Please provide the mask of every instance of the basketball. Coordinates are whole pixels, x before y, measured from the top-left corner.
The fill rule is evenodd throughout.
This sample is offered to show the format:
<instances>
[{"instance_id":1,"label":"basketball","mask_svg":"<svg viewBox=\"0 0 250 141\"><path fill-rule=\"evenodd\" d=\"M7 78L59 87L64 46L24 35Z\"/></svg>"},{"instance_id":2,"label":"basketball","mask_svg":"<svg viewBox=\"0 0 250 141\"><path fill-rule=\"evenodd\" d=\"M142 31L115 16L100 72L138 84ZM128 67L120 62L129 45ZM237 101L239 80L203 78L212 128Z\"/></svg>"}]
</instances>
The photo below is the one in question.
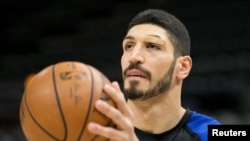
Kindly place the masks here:
<instances>
[{"instance_id":1,"label":"basketball","mask_svg":"<svg viewBox=\"0 0 250 141\"><path fill-rule=\"evenodd\" d=\"M61 62L46 67L35 75L24 90L20 104L20 122L23 133L28 141L106 141L109 139L96 135L90 133L87 128L87 124L91 121L96 122L102 125L114 127L115 125L109 118L95 109L94 104L97 99L102 99L115 108L114 102L103 92L103 84L110 83L109 79L97 69L90 65L81 62L73 61L66 61L65 62Z\"/></svg>"}]
</instances>

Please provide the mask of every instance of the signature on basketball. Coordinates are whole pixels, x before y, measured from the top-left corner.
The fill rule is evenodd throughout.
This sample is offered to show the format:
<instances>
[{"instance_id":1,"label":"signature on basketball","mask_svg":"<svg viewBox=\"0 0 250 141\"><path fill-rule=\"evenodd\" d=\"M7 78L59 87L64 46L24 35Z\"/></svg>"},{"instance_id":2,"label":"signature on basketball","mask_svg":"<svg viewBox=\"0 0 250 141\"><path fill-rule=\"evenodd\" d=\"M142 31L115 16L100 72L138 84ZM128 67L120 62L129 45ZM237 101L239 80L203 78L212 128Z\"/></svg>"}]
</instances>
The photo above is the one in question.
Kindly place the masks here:
<instances>
[{"instance_id":1,"label":"signature on basketball","mask_svg":"<svg viewBox=\"0 0 250 141\"><path fill-rule=\"evenodd\" d=\"M70 96L70 97L74 99L75 104L77 105L79 101L80 100L82 99L81 94L78 94L78 90L81 89L81 83L79 83L79 79L80 81L84 80L87 80L87 73L82 71L68 71L64 72L61 72L60 74L60 78L62 81L69 80L71 81L69 82L73 82L69 90Z\"/></svg>"},{"instance_id":2,"label":"signature on basketball","mask_svg":"<svg viewBox=\"0 0 250 141\"><path fill-rule=\"evenodd\" d=\"M65 72L61 72L60 75L61 80L86 80L87 76L86 78L87 75L86 72L72 71L69 71Z\"/></svg>"}]
</instances>

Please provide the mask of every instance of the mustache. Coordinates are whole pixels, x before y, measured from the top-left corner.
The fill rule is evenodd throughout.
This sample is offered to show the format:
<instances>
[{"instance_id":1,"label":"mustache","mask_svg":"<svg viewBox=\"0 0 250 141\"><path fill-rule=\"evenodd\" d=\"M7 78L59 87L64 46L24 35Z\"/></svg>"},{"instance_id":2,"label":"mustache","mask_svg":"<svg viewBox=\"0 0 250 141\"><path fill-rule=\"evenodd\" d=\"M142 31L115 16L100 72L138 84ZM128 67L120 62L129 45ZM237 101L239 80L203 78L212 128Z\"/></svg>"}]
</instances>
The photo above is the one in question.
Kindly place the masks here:
<instances>
[{"instance_id":1,"label":"mustache","mask_svg":"<svg viewBox=\"0 0 250 141\"><path fill-rule=\"evenodd\" d=\"M149 71L146 69L137 64L131 64L124 70L123 74L124 76L128 73L126 72L132 69L136 69L144 73L149 80L151 80L151 75L150 71Z\"/></svg>"}]
</instances>

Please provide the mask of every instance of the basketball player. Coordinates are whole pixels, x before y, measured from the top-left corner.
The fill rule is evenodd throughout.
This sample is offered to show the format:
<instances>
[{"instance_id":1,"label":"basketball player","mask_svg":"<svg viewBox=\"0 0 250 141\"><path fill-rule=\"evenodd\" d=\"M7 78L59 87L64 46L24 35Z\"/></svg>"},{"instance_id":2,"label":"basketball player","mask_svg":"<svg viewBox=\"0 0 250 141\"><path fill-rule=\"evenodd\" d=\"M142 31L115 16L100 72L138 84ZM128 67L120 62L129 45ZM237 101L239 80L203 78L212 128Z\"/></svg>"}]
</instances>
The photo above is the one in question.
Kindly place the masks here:
<instances>
[{"instance_id":1,"label":"basketball player","mask_svg":"<svg viewBox=\"0 0 250 141\"><path fill-rule=\"evenodd\" d=\"M192 60L190 54L190 38L187 30L181 21L174 16L164 11L156 9L149 9L142 12L135 16L129 24L127 33L122 42L123 53L121 59L121 61L124 89L122 93L117 82L113 82L112 85L105 85L104 90L116 103L118 108L116 109L112 107L100 100L95 103L95 107L101 112L113 120L116 124L118 128L112 128L99 125L96 123L90 123L88 126L89 131L95 134L101 135L106 137L113 141L207 141L208 131L208 125L213 124L221 124L217 120L209 116L191 110L182 106L181 99L181 94L183 81L189 74L192 67ZM124 99L124 94L127 100Z\"/></svg>"}]
</instances>

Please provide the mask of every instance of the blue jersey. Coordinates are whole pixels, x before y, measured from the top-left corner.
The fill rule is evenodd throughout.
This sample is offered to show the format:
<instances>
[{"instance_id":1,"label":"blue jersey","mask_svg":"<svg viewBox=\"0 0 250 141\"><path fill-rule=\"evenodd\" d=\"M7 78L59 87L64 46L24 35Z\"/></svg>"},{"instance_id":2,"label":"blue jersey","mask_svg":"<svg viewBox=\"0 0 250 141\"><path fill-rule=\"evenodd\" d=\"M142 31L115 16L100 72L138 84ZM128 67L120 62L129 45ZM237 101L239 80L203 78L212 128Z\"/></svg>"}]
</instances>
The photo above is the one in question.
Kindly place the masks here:
<instances>
[{"instance_id":1,"label":"blue jersey","mask_svg":"<svg viewBox=\"0 0 250 141\"><path fill-rule=\"evenodd\" d=\"M221 124L217 120L213 118L203 114L187 109L184 115L178 124L172 129L168 131L158 134L154 134L142 131L137 128L135 128L135 132L140 141L207 141L208 139L208 125L216 125Z\"/></svg>"}]
</instances>

